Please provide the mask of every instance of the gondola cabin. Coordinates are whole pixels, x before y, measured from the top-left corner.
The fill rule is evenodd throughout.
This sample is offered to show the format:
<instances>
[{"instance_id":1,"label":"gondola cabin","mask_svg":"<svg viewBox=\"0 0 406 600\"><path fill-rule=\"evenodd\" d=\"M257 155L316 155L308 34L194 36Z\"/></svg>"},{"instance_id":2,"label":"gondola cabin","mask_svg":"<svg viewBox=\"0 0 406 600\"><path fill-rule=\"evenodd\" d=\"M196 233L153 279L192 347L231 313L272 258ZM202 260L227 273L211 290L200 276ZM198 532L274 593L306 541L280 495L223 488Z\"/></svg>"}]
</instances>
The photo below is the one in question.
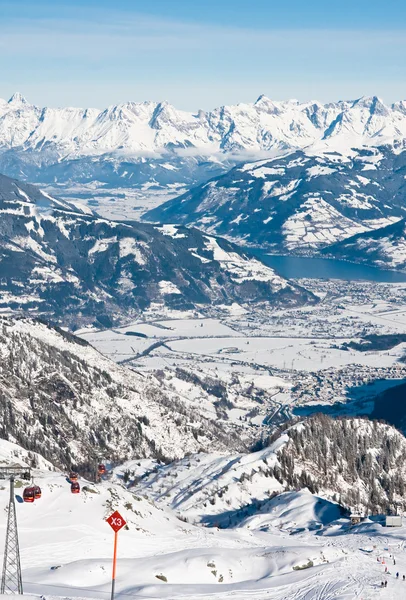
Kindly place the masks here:
<instances>
[{"instance_id":1,"label":"gondola cabin","mask_svg":"<svg viewBox=\"0 0 406 600\"><path fill-rule=\"evenodd\" d=\"M99 464L98 467L98 473L100 476L105 474L106 472L106 468L104 464Z\"/></svg>"},{"instance_id":2,"label":"gondola cabin","mask_svg":"<svg viewBox=\"0 0 406 600\"><path fill-rule=\"evenodd\" d=\"M80 492L80 484L77 482L73 482L71 485L71 493L74 494L79 494Z\"/></svg>"},{"instance_id":3,"label":"gondola cabin","mask_svg":"<svg viewBox=\"0 0 406 600\"><path fill-rule=\"evenodd\" d=\"M34 502L35 498L35 491L33 487L27 487L26 489L25 487L23 494L23 498L24 502Z\"/></svg>"},{"instance_id":4,"label":"gondola cabin","mask_svg":"<svg viewBox=\"0 0 406 600\"><path fill-rule=\"evenodd\" d=\"M77 473L72 471L69 475L69 480L72 482L77 482L78 480L78 475Z\"/></svg>"},{"instance_id":5,"label":"gondola cabin","mask_svg":"<svg viewBox=\"0 0 406 600\"><path fill-rule=\"evenodd\" d=\"M40 499L42 494L41 488L38 486L34 486L34 493L35 499Z\"/></svg>"}]
</instances>

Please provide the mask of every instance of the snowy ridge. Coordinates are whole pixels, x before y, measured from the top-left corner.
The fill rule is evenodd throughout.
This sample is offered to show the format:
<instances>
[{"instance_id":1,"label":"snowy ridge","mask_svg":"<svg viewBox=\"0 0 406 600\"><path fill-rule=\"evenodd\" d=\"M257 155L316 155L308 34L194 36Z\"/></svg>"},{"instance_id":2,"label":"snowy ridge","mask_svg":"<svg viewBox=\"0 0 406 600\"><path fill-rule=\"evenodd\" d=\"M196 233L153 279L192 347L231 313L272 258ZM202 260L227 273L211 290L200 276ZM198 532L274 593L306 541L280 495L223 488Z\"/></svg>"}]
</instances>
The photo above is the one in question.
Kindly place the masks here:
<instances>
[{"instance_id":1,"label":"snowy ridge","mask_svg":"<svg viewBox=\"0 0 406 600\"><path fill-rule=\"evenodd\" d=\"M244 244L260 246L283 252L313 252L356 234L377 229L405 217L404 201L406 168L406 152L401 144L398 149L387 145L379 147L359 147L338 151L321 147L291 152L281 157L238 165L228 173L213 179L146 213L145 219L152 221L179 223L195 226L212 234L222 235Z\"/></svg>"},{"instance_id":2,"label":"snowy ridge","mask_svg":"<svg viewBox=\"0 0 406 600\"><path fill-rule=\"evenodd\" d=\"M375 266L380 268L406 270L406 221L403 219L397 223L355 236L353 236L337 244L326 249L325 253L333 255L343 259Z\"/></svg>"},{"instance_id":3,"label":"snowy ridge","mask_svg":"<svg viewBox=\"0 0 406 600\"><path fill-rule=\"evenodd\" d=\"M406 113L403 101L387 106L378 97L364 97L356 100L325 104L314 102L301 103L294 100L278 102L261 95L256 102L221 107L207 112L200 110L193 113L178 110L166 102L128 102L102 110L91 108L43 108L32 105L19 94L15 94L8 102L0 102L0 170L17 178L24 175L33 181L85 181L97 180L108 184L134 186L152 180L156 183L165 185L172 182L195 183L220 172L243 157L254 156L263 153L279 153L320 143L338 149L343 145L348 148L366 143L378 144L402 140L406 135Z\"/></svg>"},{"instance_id":4,"label":"snowy ridge","mask_svg":"<svg viewBox=\"0 0 406 600\"><path fill-rule=\"evenodd\" d=\"M352 101L323 104L316 102L301 103L294 101L275 102L264 96L259 97L256 102L222 107L206 112L190 113L178 110L166 102L129 102L100 110L92 108L41 108L30 104L19 94L15 94L8 102L0 103L0 141L3 148L23 147L27 150L50 145L64 157L102 154L116 151L144 153L158 151L167 147L198 148L205 156L217 151L266 150L300 147L322 139L332 139L352 135L357 142L370 138L389 139L403 139L406 135L406 112L401 102L386 106L378 97L365 97Z\"/></svg>"},{"instance_id":5,"label":"snowy ridge","mask_svg":"<svg viewBox=\"0 0 406 600\"><path fill-rule=\"evenodd\" d=\"M289 283L264 264L246 255L237 247L225 241L205 235L194 229L172 226L156 227L135 222L110 221L70 203L54 198L32 186L0 175L0 265L2 276L0 280L0 310L28 312L32 315L45 315L75 329L96 320L105 327L140 313L154 303L175 309L189 309L201 305L259 302L298 304L315 301L315 297L298 286Z\"/></svg>"}]
</instances>

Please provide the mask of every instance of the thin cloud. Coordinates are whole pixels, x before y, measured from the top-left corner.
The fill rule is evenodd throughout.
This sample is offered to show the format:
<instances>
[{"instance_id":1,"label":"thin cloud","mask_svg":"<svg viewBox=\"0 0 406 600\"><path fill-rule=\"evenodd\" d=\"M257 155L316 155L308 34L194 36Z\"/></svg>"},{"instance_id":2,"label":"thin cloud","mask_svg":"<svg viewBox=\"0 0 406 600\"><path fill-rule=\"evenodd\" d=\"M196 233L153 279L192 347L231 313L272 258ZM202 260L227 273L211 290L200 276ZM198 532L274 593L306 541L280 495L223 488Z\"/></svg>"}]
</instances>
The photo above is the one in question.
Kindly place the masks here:
<instances>
[{"instance_id":1,"label":"thin cloud","mask_svg":"<svg viewBox=\"0 0 406 600\"><path fill-rule=\"evenodd\" d=\"M209 109L216 105L255 100L262 91L273 98L285 99L291 97L306 99L317 98L324 101L367 94L379 94L392 100L405 96L403 56L406 50L406 33L400 30L302 29L248 28L232 26L193 23L117 12L79 10L76 18L47 18L42 15L32 18L8 18L0 20L0 65L2 72L0 95L7 96L18 88L36 103L103 106L125 100L166 99L181 108L191 109L204 108Z\"/></svg>"},{"instance_id":2,"label":"thin cloud","mask_svg":"<svg viewBox=\"0 0 406 600\"><path fill-rule=\"evenodd\" d=\"M66 19L8 20L0 23L0 47L3 52L12 56L33 53L39 56L54 57L77 57L86 56L104 58L132 51L168 51L195 50L210 51L233 50L237 52L259 50L290 52L295 49L306 54L313 51L326 51L330 54L340 52L349 55L355 51L366 54L369 49L379 47L384 53L396 49L406 48L406 36L403 30L386 30L376 31L328 29L255 29L210 25L187 23L132 15L130 19L116 18L111 22L107 22L103 19L81 20ZM123 60L129 59L124 55Z\"/></svg>"}]
</instances>

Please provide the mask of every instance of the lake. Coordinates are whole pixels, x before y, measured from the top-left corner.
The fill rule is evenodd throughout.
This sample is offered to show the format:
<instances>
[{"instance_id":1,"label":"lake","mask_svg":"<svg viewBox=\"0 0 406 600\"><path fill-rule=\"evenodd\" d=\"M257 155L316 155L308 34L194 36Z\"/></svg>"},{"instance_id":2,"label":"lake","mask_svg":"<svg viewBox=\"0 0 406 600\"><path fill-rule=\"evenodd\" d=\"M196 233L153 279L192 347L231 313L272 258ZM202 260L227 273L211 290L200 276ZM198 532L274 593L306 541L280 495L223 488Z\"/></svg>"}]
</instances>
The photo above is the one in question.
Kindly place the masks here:
<instances>
[{"instance_id":1,"label":"lake","mask_svg":"<svg viewBox=\"0 0 406 600\"><path fill-rule=\"evenodd\" d=\"M386 283L393 283L406 282L406 273L380 269L373 267L332 259L290 256L284 255L272 255L260 250L252 252L267 265L273 268L282 276L289 279L309 278L314 279L336 279L352 281L353 280L362 280Z\"/></svg>"}]
</instances>

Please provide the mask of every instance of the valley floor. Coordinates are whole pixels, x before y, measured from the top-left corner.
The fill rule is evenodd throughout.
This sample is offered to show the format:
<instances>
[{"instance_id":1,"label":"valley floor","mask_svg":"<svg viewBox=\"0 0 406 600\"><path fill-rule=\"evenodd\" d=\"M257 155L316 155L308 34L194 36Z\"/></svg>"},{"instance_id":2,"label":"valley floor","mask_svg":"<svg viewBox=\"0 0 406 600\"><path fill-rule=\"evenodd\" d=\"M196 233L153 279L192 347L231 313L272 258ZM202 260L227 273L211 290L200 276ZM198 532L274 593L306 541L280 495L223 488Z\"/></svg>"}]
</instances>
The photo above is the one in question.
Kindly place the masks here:
<instances>
[{"instance_id":1,"label":"valley floor","mask_svg":"<svg viewBox=\"0 0 406 600\"><path fill-rule=\"evenodd\" d=\"M306 492L283 492L254 514L246 515L226 529L216 527L217 514L199 493L209 483L218 493L222 478L229 473L230 503L234 497L241 507L271 489L247 488L237 464L251 465L250 461L268 458L262 454L238 456L195 455L160 472L159 481L154 478L152 461L133 462L113 470L99 485L81 480L82 493L73 496L65 474L49 471L44 463L34 476L44 493L33 505L21 502L22 487L16 488L24 587L26 593L47 598L109 598L113 535L104 519L115 509L120 509L130 528L120 532L116 598L184 600L366 600L377 598L396 600L406 596L406 527L388 529L377 519L370 519L353 528L336 503ZM306 280L305 284L322 299L316 307L272 310L265 306L254 311L237 305L192 313L170 313L155 305L144 318L124 327L101 331L88 329L77 332L107 356L143 374L147 372L163 379L183 398L211 416L246 424L248 431L287 419L298 407L307 408L316 403L332 406L338 399L367 407L374 388L369 381L406 379L406 368L400 360L406 352L405 342L384 350L360 351L343 346L371 334L403 333L406 322L406 285ZM4 544L8 491L6 483L0 486L0 547ZM5 442L1 442L0 462L28 460L27 455ZM126 468L143 477L128 489L122 482ZM213 382L222 383L222 388L213 388ZM387 588L380 588L383 580L388 580ZM348 394L355 387L359 396ZM230 523L234 514L231 505Z\"/></svg>"},{"instance_id":2,"label":"valley floor","mask_svg":"<svg viewBox=\"0 0 406 600\"><path fill-rule=\"evenodd\" d=\"M236 305L197 312L173 312L155 304L142 319L113 330L82 330L77 333L112 359L141 372L157 372L163 370L179 393L195 404L206 405L209 413L213 413L216 397L208 398L199 386L192 385L183 372L198 374L202 378L220 379L231 394L226 398L232 403L221 409L228 419L243 421L254 427L280 420L281 415L289 416L298 408L330 405L347 414L369 414L373 408L370 399L377 393L376 382L383 388L406 379L405 342L397 343L387 349L360 351L347 345L371 335L404 334L406 322L406 284L307 279L299 281L321 299L317 306L288 309L271 309L265 306L253 309ZM248 401L246 391L250 385L263 391L263 398L253 403Z\"/></svg>"}]
</instances>

